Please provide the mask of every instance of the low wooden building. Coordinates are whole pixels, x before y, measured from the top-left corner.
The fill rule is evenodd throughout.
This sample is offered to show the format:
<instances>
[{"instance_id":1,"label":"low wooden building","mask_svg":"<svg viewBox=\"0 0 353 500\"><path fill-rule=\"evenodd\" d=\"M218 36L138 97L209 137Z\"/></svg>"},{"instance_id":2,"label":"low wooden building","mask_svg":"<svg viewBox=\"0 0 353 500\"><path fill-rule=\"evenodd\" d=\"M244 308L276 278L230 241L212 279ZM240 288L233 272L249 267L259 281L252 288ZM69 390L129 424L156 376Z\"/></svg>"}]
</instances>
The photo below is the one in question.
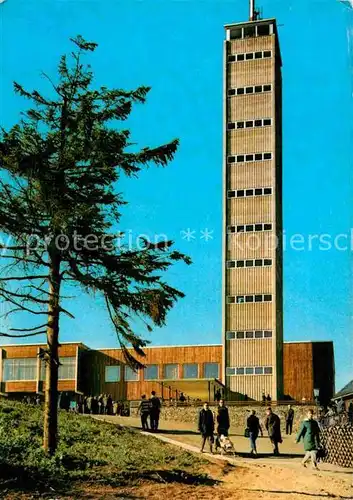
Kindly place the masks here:
<instances>
[{"instance_id":1,"label":"low wooden building","mask_svg":"<svg viewBox=\"0 0 353 500\"><path fill-rule=\"evenodd\" d=\"M11 395L19 398L27 393L40 394L45 390L45 363L40 356L41 351L46 348L46 344L35 344L15 345L0 345L0 393L4 395ZM80 393L80 381L78 373L80 355L82 351L88 349L81 343L70 342L61 344L59 351L60 363L58 388L60 392Z\"/></svg>"},{"instance_id":2,"label":"low wooden building","mask_svg":"<svg viewBox=\"0 0 353 500\"><path fill-rule=\"evenodd\" d=\"M232 400L243 399L244 395L230 392L223 384L221 372L222 356L222 345L199 345L177 346L145 347L145 358L139 358L146 367L136 372L126 364L121 349L91 349L81 343L63 343L60 348L59 391L87 395L111 394L114 401L138 400L145 393L148 397L153 390L164 399L179 399L181 393L193 399L214 400L219 392ZM332 342L286 342L284 346L284 397L299 401L313 401L315 388L320 390L320 400L325 402L331 399L334 393L334 362ZM45 375L44 364L39 355L46 345L34 344L8 345L0 346L0 378L1 394L13 397L20 397L25 394L43 393L45 386Z\"/></svg>"},{"instance_id":3,"label":"low wooden building","mask_svg":"<svg viewBox=\"0 0 353 500\"><path fill-rule=\"evenodd\" d=\"M86 394L99 394L104 393L111 394L114 400L135 400L140 399L142 394L150 395L151 391L155 391L165 399L178 398L181 392L192 398L213 399L215 391L222 388L220 380L220 369L222 354L220 345L196 345L192 346L177 346L145 347L145 358L139 357L145 368L134 372L124 361L122 349L109 349L89 350L84 353L82 359L82 375L81 380ZM94 367L94 377L90 370Z\"/></svg>"}]
</instances>

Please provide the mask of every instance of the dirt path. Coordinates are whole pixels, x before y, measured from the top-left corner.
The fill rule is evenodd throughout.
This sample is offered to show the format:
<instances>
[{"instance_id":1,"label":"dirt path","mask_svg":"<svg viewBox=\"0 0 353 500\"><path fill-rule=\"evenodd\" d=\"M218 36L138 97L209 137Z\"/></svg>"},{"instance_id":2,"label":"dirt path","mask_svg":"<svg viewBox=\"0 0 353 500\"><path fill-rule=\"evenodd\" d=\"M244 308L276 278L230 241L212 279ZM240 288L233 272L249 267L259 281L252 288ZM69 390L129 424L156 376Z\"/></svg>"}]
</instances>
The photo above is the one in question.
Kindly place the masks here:
<instances>
[{"instance_id":1,"label":"dirt path","mask_svg":"<svg viewBox=\"0 0 353 500\"><path fill-rule=\"evenodd\" d=\"M213 486L197 486L178 484L153 484L145 483L135 487L119 490L119 498L141 498L160 499L164 497L178 499L202 499L209 500L214 499L255 500L259 499L268 500L282 499L287 500L313 500L329 498L334 498L346 500L353 500L353 471L323 464L319 472L313 471L309 468L305 469L299 464L302 451L300 446L294 444L293 437L285 439L282 448L285 457L275 458L270 455L271 447L266 438L259 444L263 457L256 460L244 458L236 458L230 465L216 457L209 457L212 463L204 470L211 478L219 482ZM164 440L177 444L186 445L189 450L198 452L199 435L186 424L179 423L161 422L159 436ZM138 419L113 417L107 417L109 421L138 428L139 423ZM246 454L248 445L247 440L239 435L233 435L233 440L237 451ZM98 496L90 498L117 498L116 492L92 492Z\"/></svg>"}]
</instances>

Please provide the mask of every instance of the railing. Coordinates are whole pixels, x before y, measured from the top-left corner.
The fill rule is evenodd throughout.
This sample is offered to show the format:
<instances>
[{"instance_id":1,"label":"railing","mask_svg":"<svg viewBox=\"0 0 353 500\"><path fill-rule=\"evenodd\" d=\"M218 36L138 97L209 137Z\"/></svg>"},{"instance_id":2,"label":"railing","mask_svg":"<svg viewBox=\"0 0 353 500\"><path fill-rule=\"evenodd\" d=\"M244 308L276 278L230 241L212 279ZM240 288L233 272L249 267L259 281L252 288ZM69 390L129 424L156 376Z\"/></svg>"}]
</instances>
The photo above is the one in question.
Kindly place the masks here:
<instances>
[{"instance_id":1,"label":"railing","mask_svg":"<svg viewBox=\"0 0 353 500\"><path fill-rule=\"evenodd\" d=\"M238 407L242 408L249 407L265 407L286 406L290 405L295 406L315 406L315 401L294 401L290 400L276 401L255 401L251 400L245 401L229 401L225 400L227 407ZM190 400L183 402L179 401L161 400L163 407L198 407L202 406L205 401L201 400ZM139 405L140 401L130 401L130 407L134 408ZM209 405L212 406L218 405L218 401L208 401Z\"/></svg>"}]
</instances>

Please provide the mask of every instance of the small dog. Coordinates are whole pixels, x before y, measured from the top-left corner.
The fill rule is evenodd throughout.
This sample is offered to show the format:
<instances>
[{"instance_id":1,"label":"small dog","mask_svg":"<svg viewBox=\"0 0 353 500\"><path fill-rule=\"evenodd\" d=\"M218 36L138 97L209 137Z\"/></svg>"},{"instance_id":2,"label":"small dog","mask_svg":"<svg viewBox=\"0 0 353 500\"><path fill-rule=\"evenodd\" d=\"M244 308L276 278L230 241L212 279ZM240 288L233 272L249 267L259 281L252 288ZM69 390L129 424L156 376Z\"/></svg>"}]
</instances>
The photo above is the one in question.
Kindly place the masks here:
<instances>
[{"instance_id":1,"label":"small dog","mask_svg":"<svg viewBox=\"0 0 353 500\"><path fill-rule=\"evenodd\" d=\"M218 438L216 438L216 452L219 447L221 455L227 454L231 454L235 455L235 451L234 446L232 442L229 437L222 435Z\"/></svg>"}]
</instances>

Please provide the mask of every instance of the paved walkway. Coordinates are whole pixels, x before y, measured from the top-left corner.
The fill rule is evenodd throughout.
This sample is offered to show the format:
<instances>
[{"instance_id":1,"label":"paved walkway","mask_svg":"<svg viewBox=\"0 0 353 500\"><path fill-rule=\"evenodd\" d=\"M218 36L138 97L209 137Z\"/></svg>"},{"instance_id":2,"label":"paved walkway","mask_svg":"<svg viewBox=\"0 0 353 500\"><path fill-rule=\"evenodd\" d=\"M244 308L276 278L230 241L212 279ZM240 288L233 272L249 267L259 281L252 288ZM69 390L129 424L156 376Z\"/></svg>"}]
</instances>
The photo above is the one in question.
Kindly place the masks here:
<instances>
[{"instance_id":1,"label":"paved walkway","mask_svg":"<svg viewBox=\"0 0 353 500\"><path fill-rule=\"evenodd\" d=\"M295 435L289 436L284 436L282 445L280 447L281 456L275 458L272 453L272 447L268 437L258 438L258 456L255 460L249 456L249 440L242 435L240 430L237 432L231 429L230 436L236 451L236 458L227 458L226 460L232 463L248 463L269 464L299 469L301 468L300 462L303 455L303 445L295 443ZM200 449L200 436L196 429L189 423L166 421L161 420L158 433L151 433L143 432L166 442L176 445L193 452L199 453ZM140 418L128 417L106 416L95 416L95 418L126 427L141 430ZM328 464L321 464L320 469L321 473L328 474L340 475L346 479L348 474L352 474L353 470L349 469L345 469ZM210 459L221 458L221 455L210 455L206 452L204 456Z\"/></svg>"}]
</instances>

